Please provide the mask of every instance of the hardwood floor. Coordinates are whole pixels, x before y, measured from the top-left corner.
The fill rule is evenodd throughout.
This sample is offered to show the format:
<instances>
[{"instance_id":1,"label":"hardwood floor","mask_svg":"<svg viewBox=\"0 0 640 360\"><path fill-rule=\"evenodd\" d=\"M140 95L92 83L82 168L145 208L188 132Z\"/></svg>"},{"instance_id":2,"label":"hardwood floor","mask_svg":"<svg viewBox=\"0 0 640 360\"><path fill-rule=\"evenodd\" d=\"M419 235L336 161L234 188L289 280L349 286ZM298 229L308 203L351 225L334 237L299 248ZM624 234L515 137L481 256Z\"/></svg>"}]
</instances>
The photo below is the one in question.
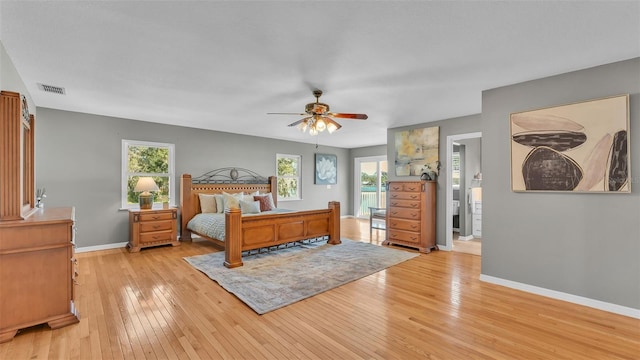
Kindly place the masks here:
<instances>
[{"instance_id":1,"label":"hardwood floor","mask_svg":"<svg viewBox=\"0 0 640 360\"><path fill-rule=\"evenodd\" d=\"M77 305L80 311L80 323L55 330L40 326L22 330L11 342L0 344L0 359L352 359L637 359L640 347L640 320L630 318L530 294L479 281L481 257L457 252L434 251L332 290L264 315L259 315L187 263L184 257L218 250L207 242L193 242L177 247L147 248L136 254L120 249L78 254L80 276L76 290ZM384 240L384 231L375 230L370 241L367 221L346 218L342 222L342 237L376 243Z\"/></svg>"},{"instance_id":2,"label":"hardwood floor","mask_svg":"<svg viewBox=\"0 0 640 360\"><path fill-rule=\"evenodd\" d=\"M461 252L481 256L481 239L463 240L458 240L459 233L455 232L452 235L452 242L453 244L452 251L457 252Z\"/></svg>"}]
</instances>

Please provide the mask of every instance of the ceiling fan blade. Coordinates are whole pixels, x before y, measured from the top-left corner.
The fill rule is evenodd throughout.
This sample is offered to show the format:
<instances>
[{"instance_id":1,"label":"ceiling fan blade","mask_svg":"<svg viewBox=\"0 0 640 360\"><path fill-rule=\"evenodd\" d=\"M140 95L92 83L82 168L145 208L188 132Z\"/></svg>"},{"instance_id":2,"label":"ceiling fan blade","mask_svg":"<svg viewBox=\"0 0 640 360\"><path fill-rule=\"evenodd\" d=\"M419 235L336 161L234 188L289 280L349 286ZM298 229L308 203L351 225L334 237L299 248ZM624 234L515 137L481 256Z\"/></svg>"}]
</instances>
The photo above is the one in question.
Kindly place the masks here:
<instances>
[{"instance_id":1,"label":"ceiling fan blade","mask_svg":"<svg viewBox=\"0 0 640 360\"><path fill-rule=\"evenodd\" d=\"M306 117L288 125L289 127L293 127L298 125L307 120L311 118L310 117Z\"/></svg>"},{"instance_id":2,"label":"ceiling fan blade","mask_svg":"<svg viewBox=\"0 0 640 360\"><path fill-rule=\"evenodd\" d=\"M290 115L305 116L309 114L304 113L267 113L267 115Z\"/></svg>"},{"instance_id":3,"label":"ceiling fan blade","mask_svg":"<svg viewBox=\"0 0 640 360\"><path fill-rule=\"evenodd\" d=\"M338 123L329 117L323 116L322 118L325 122L326 123L326 127L329 133L333 133L334 131L339 130L342 126Z\"/></svg>"},{"instance_id":4,"label":"ceiling fan blade","mask_svg":"<svg viewBox=\"0 0 640 360\"><path fill-rule=\"evenodd\" d=\"M365 114L342 113L327 113L326 115L338 118L345 118L352 119L365 120L369 117Z\"/></svg>"}]
</instances>

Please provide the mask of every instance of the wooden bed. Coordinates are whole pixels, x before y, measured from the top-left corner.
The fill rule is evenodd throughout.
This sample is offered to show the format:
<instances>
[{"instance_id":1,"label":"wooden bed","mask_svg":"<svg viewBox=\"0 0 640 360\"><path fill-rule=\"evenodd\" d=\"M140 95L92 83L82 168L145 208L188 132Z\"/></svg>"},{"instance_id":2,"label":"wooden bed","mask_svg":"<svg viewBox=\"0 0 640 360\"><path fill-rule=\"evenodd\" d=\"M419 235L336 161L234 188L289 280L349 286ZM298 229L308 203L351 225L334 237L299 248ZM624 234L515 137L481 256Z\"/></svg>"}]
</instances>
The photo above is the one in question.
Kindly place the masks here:
<instances>
[{"instance_id":1,"label":"wooden bed","mask_svg":"<svg viewBox=\"0 0 640 360\"><path fill-rule=\"evenodd\" d=\"M292 242L328 236L328 244L340 244L340 202L331 201L327 209L299 211L243 217L240 209L225 209L225 240L221 241L195 232L194 233L225 248L225 266L229 268L242 266L242 252L261 248L270 247ZM235 168L216 169L194 179L190 174L183 174L181 178L180 202L181 216L181 241L192 241L192 232L187 227L187 223L196 215L201 212L199 194L213 194L246 192L272 193L275 205L277 205L277 180L275 176L266 178L245 169Z\"/></svg>"}]
</instances>

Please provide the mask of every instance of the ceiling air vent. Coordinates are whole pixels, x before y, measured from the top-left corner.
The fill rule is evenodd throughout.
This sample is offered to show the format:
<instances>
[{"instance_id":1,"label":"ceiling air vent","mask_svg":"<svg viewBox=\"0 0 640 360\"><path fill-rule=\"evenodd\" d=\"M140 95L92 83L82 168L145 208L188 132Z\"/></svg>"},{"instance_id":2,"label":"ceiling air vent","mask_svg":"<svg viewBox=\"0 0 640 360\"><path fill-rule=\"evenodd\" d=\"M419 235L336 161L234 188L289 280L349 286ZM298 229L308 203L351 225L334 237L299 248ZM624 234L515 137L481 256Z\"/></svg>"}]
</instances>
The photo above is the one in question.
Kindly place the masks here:
<instances>
[{"instance_id":1,"label":"ceiling air vent","mask_svg":"<svg viewBox=\"0 0 640 360\"><path fill-rule=\"evenodd\" d=\"M65 95L65 89L62 87L55 86L38 83L38 86L40 90L47 92L54 93L62 95Z\"/></svg>"}]
</instances>

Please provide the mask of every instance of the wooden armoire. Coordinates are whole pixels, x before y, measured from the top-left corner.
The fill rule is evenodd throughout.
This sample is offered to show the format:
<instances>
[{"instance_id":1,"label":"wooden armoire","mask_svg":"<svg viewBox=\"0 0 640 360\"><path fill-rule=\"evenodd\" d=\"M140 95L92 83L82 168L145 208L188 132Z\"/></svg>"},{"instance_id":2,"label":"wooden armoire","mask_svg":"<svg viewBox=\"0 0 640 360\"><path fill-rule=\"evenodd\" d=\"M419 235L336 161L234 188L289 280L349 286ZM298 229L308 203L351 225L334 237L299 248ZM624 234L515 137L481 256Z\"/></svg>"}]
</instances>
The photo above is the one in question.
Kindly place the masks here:
<instances>
[{"instance_id":1,"label":"wooden armoire","mask_svg":"<svg viewBox=\"0 0 640 360\"><path fill-rule=\"evenodd\" d=\"M74 258L74 242L75 222L74 207L52 208L36 207L34 161L35 119L29 112L25 97L16 92L0 91L0 323L0 343L12 340L19 330L46 322L52 329L79 322L79 318L74 303L74 285L76 273L76 262Z\"/></svg>"},{"instance_id":2,"label":"wooden armoire","mask_svg":"<svg viewBox=\"0 0 640 360\"><path fill-rule=\"evenodd\" d=\"M437 249L436 240L436 181L416 180L418 181L391 181L387 182L386 240L382 244L386 245L395 244L415 248L421 252L428 253L433 249Z\"/></svg>"}]
</instances>

